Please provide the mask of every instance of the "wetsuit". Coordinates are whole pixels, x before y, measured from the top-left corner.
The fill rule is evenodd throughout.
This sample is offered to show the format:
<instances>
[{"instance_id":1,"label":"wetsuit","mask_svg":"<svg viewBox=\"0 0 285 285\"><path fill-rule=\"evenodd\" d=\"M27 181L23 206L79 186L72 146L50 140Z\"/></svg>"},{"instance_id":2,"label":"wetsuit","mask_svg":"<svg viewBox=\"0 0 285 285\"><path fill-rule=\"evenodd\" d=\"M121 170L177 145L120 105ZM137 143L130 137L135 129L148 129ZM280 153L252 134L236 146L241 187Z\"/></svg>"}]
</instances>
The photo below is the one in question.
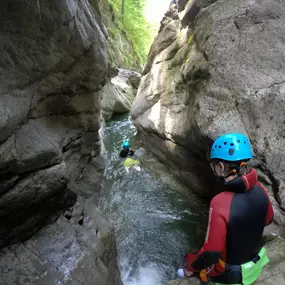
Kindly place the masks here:
<instances>
[{"instance_id":1,"label":"wetsuit","mask_svg":"<svg viewBox=\"0 0 285 285\"><path fill-rule=\"evenodd\" d=\"M203 247L196 253L188 253L185 258L186 265L185 266L188 271L197 272L202 270L208 268L208 275L212 281L227 284L239 283L242 281L241 276L241 272L225 272L218 262L219 258L231 265L240 265L255 259L262 247L262 236L264 227L272 222L273 218L273 209L266 191L258 181L258 176L256 170L252 169L248 174L238 177L231 181L224 183L225 191L220 193L213 198L210 205L208 227L206 238Z\"/></svg>"},{"instance_id":2,"label":"wetsuit","mask_svg":"<svg viewBox=\"0 0 285 285\"><path fill-rule=\"evenodd\" d=\"M133 156L134 154L134 150L126 149L122 149L119 155L121 156L119 157L127 157L129 154L129 156Z\"/></svg>"}]
</instances>

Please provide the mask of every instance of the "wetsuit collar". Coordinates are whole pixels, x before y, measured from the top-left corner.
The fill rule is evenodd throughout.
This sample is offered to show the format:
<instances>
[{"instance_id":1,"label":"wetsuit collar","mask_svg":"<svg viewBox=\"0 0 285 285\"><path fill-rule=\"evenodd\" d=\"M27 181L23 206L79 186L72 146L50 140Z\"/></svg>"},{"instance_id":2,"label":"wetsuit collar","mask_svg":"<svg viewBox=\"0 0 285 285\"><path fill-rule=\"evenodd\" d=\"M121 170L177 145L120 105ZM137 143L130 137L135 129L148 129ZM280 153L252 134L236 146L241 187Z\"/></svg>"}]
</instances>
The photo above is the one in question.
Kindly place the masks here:
<instances>
[{"instance_id":1,"label":"wetsuit collar","mask_svg":"<svg viewBox=\"0 0 285 285\"><path fill-rule=\"evenodd\" d=\"M227 182L225 180L223 184L226 190L238 193L243 193L248 191L253 188L256 183L257 183L258 177L257 171L255 169L251 169L251 171L244 175L236 178L231 181Z\"/></svg>"}]
</instances>

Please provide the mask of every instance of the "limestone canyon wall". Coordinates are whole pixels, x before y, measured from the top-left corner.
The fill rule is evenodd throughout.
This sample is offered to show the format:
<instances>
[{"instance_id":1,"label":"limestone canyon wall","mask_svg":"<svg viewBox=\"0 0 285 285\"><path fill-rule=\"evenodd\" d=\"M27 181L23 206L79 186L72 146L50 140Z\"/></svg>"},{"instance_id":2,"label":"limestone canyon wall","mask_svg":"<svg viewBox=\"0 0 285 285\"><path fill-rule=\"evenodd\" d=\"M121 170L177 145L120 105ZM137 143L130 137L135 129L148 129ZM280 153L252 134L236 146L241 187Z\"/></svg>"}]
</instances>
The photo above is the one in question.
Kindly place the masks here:
<instances>
[{"instance_id":1,"label":"limestone canyon wall","mask_svg":"<svg viewBox=\"0 0 285 285\"><path fill-rule=\"evenodd\" d=\"M43 3L35 1L10 1L1 1L1 89L0 146L1 195L0 202L1 230L0 237L1 245L26 237L36 230L60 209L70 206L75 197L70 191L84 195L96 189L96 177L101 177L95 165L100 149L98 130L100 126L99 115L100 108L99 98L95 93L104 81L107 65L107 55L106 41L99 24L95 19L88 1L50 1Z\"/></svg>"},{"instance_id":2,"label":"limestone canyon wall","mask_svg":"<svg viewBox=\"0 0 285 285\"><path fill-rule=\"evenodd\" d=\"M269 189L276 213L275 220L280 225L284 225L285 189L284 173L285 169L285 112L285 36L284 32L285 22L285 6L283 1L254 0L250 1L220 0L205 0L183 1L179 0L178 6L170 8L162 21L160 31L152 46L135 101L132 108L134 122L149 148L162 160L169 164L180 179L187 183L191 189L204 197L215 194L212 174L207 166L206 155L209 143L219 135L228 132L242 132L249 136L255 153L254 165L258 170L262 181Z\"/></svg>"},{"instance_id":3,"label":"limestone canyon wall","mask_svg":"<svg viewBox=\"0 0 285 285\"><path fill-rule=\"evenodd\" d=\"M116 249L113 232L108 223L86 199L99 193L104 165L101 155L100 140L98 133L100 126L100 97L99 92L107 80L108 61L107 38L97 5L88 1L64 0L35 1L31 0L1 0L0 5L0 154L0 247L25 240L30 237L42 227L55 221L65 209L70 208L56 223L39 232L30 240L4 249L0 254L1 284L60 284L94 284L94 277L98 284L120 284L116 263ZM76 206L69 208L76 202Z\"/></svg>"}]
</instances>

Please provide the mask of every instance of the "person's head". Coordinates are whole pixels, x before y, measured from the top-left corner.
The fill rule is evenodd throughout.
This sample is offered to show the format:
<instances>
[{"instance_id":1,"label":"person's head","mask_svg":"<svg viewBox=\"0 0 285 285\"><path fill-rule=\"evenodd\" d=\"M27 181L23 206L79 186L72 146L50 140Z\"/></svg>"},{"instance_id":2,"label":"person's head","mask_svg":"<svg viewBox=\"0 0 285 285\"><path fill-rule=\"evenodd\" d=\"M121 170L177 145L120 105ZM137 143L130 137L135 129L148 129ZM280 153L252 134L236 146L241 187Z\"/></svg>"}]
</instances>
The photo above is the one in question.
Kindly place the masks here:
<instances>
[{"instance_id":1,"label":"person's head","mask_svg":"<svg viewBox=\"0 0 285 285\"><path fill-rule=\"evenodd\" d=\"M130 146L129 142L127 141L126 140L123 144L123 146L122 146L124 150L128 150Z\"/></svg>"},{"instance_id":2,"label":"person's head","mask_svg":"<svg viewBox=\"0 0 285 285\"><path fill-rule=\"evenodd\" d=\"M249 140L245 135L236 133L230 133L225 135L220 136L214 143L211 148L210 158L211 160L211 166L215 174L224 178L233 177L239 176L245 174L247 167L247 163L252 157L252 152Z\"/></svg>"}]
</instances>

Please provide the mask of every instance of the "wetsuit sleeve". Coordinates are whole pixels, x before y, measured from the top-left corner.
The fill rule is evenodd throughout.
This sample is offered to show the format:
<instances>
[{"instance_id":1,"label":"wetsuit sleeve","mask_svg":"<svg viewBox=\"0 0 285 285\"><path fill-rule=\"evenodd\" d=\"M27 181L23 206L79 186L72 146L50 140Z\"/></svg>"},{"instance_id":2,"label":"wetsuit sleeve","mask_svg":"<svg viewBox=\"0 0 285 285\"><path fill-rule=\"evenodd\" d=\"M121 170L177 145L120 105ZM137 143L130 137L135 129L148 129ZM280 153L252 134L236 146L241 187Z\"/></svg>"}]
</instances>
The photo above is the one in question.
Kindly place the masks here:
<instances>
[{"instance_id":1,"label":"wetsuit sleeve","mask_svg":"<svg viewBox=\"0 0 285 285\"><path fill-rule=\"evenodd\" d=\"M272 223L274 216L274 212L272 204L269 198L267 190L266 190L260 182L258 182L257 185L258 185L260 189L261 188L263 192L266 196L268 199L268 208L266 220L266 224L265 224L266 226Z\"/></svg>"},{"instance_id":2,"label":"wetsuit sleeve","mask_svg":"<svg viewBox=\"0 0 285 285\"><path fill-rule=\"evenodd\" d=\"M266 221L266 225L267 225L271 224L273 220L274 214L273 208L271 203L269 199L268 209Z\"/></svg>"},{"instance_id":3,"label":"wetsuit sleeve","mask_svg":"<svg viewBox=\"0 0 285 285\"><path fill-rule=\"evenodd\" d=\"M209 216L207 233L203 247L195 254L191 253L185 258L186 264L186 268L190 271L200 271L205 268L217 263L224 249L226 244L227 224L229 216L230 201L225 201L229 199L222 193L212 199L209 211ZM232 197L230 197L231 201Z\"/></svg>"}]
</instances>

